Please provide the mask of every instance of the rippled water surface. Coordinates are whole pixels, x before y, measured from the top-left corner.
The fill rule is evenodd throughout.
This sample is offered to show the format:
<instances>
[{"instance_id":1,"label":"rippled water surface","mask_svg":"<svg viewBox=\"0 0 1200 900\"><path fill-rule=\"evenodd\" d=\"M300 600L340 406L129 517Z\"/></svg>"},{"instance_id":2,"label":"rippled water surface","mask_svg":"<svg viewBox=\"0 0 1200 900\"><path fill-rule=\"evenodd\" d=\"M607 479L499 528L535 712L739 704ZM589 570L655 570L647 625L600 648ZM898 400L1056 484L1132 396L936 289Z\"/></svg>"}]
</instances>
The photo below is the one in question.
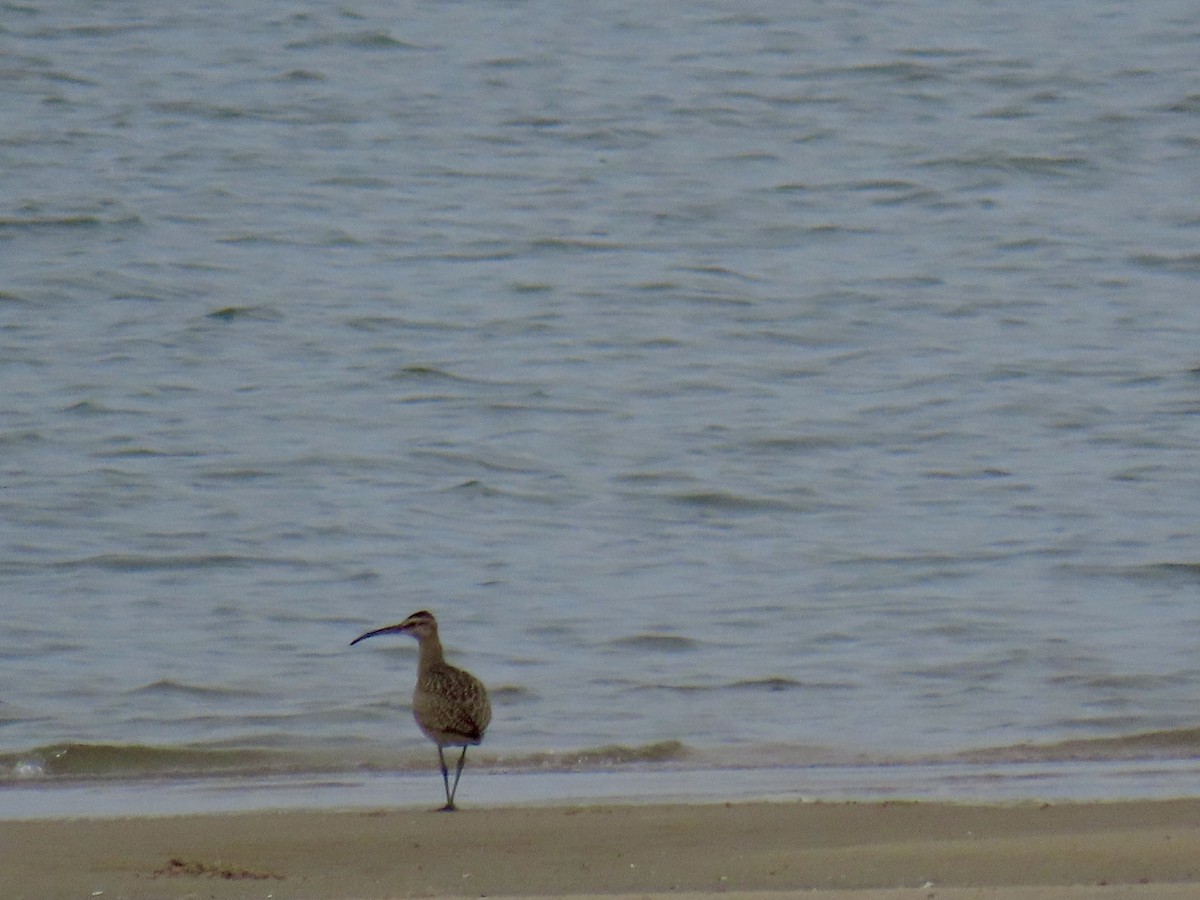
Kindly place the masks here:
<instances>
[{"instance_id":1,"label":"rippled water surface","mask_svg":"<svg viewBox=\"0 0 1200 900\"><path fill-rule=\"evenodd\" d=\"M352 637L426 607L438 613L449 655L490 684L497 713L479 761L494 767L718 757L726 763L922 756L1075 741L1081 755L1200 755L1200 251L1200 99L1194 75L1200 11L1193 3L760 3L490 2L286 4L4 3L0 10L0 748L8 777L267 767L286 756L323 768L428 766L431 750L407 714L416 646L401 637L348 648Z\"/></svg>"}]
</instances>

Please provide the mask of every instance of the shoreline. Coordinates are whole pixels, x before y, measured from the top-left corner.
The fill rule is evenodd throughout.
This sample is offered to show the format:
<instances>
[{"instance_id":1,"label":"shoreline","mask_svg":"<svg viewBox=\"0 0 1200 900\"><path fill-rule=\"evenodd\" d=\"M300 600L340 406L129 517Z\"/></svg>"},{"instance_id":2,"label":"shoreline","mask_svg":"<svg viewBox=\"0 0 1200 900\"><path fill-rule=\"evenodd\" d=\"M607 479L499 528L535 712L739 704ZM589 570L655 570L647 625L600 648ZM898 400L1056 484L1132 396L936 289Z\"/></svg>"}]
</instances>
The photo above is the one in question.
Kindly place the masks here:
<instances>
[{"instance_id":1,"label":"shoreline","mask_svg":"<svg viewBox=\"0 0 1200 900\"><path fill-rule=\"evenodd\" d=\"M1200 798L1051 804L1039 802L983 804L930 801L659 803L493 807L468 806L456 814L389 808L0 821L0 864L9 898L84 896L147 898L199 895L221 898L275 897L379 898L413 896L561 896L731 893L747 899L756 893L814 892L825 898L970 898L1181 897L1200 891Z\"/></svg>"},{"instance_id":2,"label":"shoreline","mask_svg":"<svg viewBox=\"0 0 1200 900\"><path fill-rule=\"evenodd\" d=\"M852 752L802 745L727 745L697 748L674 740L638 745L611 744L582 750L520 751L507 755L481 753L468 761L466 777L472 802L480 806L779 801L905 800L1004 803L1033 798L1053 802L1168 799L1191 796L1200 773L1200 728L1177 728L1104 737L918 752ZM436 765L427 745L399 753L383 748L354 751L319 746L293 747L60 743L0 754L0 820L59 817L233 813L295 809L328 810L374 807L383 801L398 807L420 808L437 782Z\"/></svg>"},{"instance_id":3,"label":"shoreline","mask_svg":"<svg viewBox=\"0 0 1200 900\"><path fill-rule=\"evenodd\" d=\"M467 766L463 782L463 800L479 808L558 807L575 804L628 805L782 802L907 801L988 804L1017 803L1031 799L1056 803L1170 800L1191 795L1200 771L1196 758L1032 762L960 761L773 766L709 767L680 764L633 764L601 768L522 770ZM14 780L0 784L0 820L253 813L290 810L323 811L377 808L383 802L394 808L419 809L441 796L441 781L433 764L417 770L218 775Z\"/></svg>"}]
</instances>

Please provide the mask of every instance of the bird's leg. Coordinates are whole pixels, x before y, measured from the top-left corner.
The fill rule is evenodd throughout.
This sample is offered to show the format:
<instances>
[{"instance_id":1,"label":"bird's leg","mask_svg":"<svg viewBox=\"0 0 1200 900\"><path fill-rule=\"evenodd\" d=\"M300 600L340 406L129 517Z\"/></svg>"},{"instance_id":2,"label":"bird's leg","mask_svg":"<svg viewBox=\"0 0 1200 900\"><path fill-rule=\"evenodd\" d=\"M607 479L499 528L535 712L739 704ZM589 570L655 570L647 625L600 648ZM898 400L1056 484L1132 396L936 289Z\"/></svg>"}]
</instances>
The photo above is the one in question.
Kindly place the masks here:
<instances>
[{"instance_id":1,"label":"bird's leg","mask_svg":"<svg viewBox=\"0 0 1200 900\"><path fill-rule=\"evenodd\" d=\"M454 811L456 808L453 803L453 795L449 784L448 769L444 757L442 745L438 743L438 750L440 767L444 782L445 792L447 803L438 811ZM455 788L457 785L457 776L455 782ZM461 761L460 763L460 772L461 770Z\"/></svg>"},{"instance_id":2,"label":"bird's leg","mask_svg":"<svg viewBox=\"0 0 1200 900\"><path fill-rule=\"evenodd\" d=\"M450 790L448 795L449 801L448 806L452 809L456 808L454 805L454 797L456 793L457 787L465 762L465 757L468 745L464 745L456 767L456 772L453 786Z\"/></svg>"}]
</instances>

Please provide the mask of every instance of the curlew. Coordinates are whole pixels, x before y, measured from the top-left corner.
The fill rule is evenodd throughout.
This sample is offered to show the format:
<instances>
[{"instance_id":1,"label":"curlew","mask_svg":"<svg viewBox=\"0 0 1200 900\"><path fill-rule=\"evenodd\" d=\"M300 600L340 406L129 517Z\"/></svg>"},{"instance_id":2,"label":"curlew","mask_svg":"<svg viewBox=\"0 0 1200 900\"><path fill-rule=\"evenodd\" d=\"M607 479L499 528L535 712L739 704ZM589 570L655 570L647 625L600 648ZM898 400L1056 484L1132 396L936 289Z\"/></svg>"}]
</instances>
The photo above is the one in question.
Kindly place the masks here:
<instances>
[{"instance_id":1,"label":"curlew","mask_svg":"<svg viewBox=\"0 0 1200 900\"><path fill-rule=\"evenodd\" d=\"M409 616L403 622L364 633L351 642L351 646L368 638L384 634L410 634L417 639L419 647L418 672L412 700L414 717L422 732L437 745L440 766L445 788L446 802L443 811L455 811L454 798L464 765L467 746L480 744L491 717L490 701L485 686L470 673L446 663L439 637L436 619L429 611L419 611ZM452 787L443 750L447 746L462 746Z\"/></svg>"}]
</instances>

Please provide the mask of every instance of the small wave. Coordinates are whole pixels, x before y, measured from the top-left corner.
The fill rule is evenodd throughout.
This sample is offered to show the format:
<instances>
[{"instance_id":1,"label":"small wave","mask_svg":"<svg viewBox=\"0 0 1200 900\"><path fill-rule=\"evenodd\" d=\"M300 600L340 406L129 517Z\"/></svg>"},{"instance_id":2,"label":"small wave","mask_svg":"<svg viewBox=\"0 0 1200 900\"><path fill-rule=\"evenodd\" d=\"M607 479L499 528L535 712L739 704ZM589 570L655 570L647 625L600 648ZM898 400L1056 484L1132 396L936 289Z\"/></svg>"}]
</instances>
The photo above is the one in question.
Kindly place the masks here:
<instances>
[{"instance_id":1,"label":"small wave","mask_svg":"<svg viewBox=\"0 0 1200 900\"><path fill-rule=\"evenodd\" d=\"M529 702L533 702L539 699L537 692L521 686L511 685L504 685L488 689L493 702L499 705L512 705Z\"/></svg>"},{"instance_id":2,"label":"small wave","mask_svg":"<svg viewBox=\"0 0 1200 900\"><path fill-rule=\"evenodd\" d=\"M281 232L273 233L266 231L237 231L216 239L222 244L251 245L256 244L266 246L295 246L298 242L293 233L285 233Z\"/></svg>"},{"instance_id":3,"label":"small wave","mask_svg":"<svg viewBox=\"0 0 1200 900\"><path fill-rule=\"evenodd\" d=\"M678 270L702 275L713 276L748 283L755 283L762 280L758 276L716 264L708 264L706 265L684 265L678 266ZM745 304L750 306L750 301L746 299Z\"/></svg>"},{"instance_id":4,"label":"small wave","mask_svg":"<svg viewBox=\"0 0 1200 900\"><path fill-rule=\"evenodd\" d=\"M34 720L38 717L31 710L0 701L0 726L21 722Z\"/></svg>"},{"instance_id":5,"label":"small wave","mask_svg":"<svg viewBox=\"0 0 1200 900\"><path fill-rule=\"evenodd\" d=\"M51 217L30 217L26 218L16 217L6 217L0 218L0 229L7 230L78 229L92 228L101 226L106 223L98 216L82 214Z\"/></svg>"},{"instance_id":6,"label":"small wave","mask_svg":"<svg viewBox=\"0 0 1200 900\"><path fill-rule=\"evenodd\" d=\"M30 429L25 429L0 433L0 447L39 444L45 441L45 438L41 432Z\"/></svg>"},{"instance_id":7,"label":"small wave","mask_svg":"<svg viewBox=\"0 0 1200 900\"><path fill-rule=\"evenodd\" d=\"M608 646L623 650L666 652L686 652L699 649L702 644L692 639L675 635L645 633L618 638L609 641Z\"/></svg>"},{"instance_id":8,"label":"small wave","mask_svg":"<svg viewBox=\"0 0 1200 900\"><path fill-rule=\"evenodd\" d=\"M595 239L590 240L555 237L549 237L532 241L530 245L530 253L567 253L576 251L593 252L612 252L627 249L626 245L614 242Z\"/></svg>"},{"instance_id":9,"label":"small wave","mask_svg":"<svg viewBox=\"0 0 1200 900\"><path fill-rule=\"evenodd\" d=\"M787 436L771 435L752 440L746 445L748 449L767 453L796 454L840 449L858 444L861 439L859 436L847 434L811 434L809 435Z\"/></svg>"},{"instance_id":10,"label":"small wave","mask_svg":"<svg viewBox=\"0 0 1200 900\"><path fill-rule=\"evenodd\" d=\"M1170 272L1189 274L1194 274L1200 272L1200 254L1188 254L1171 256L1151 253L1134 255L1131 260L1134 264L1145 268L1158 269Z\"/></svg>"},{"instance_id":11,"label":"small wave","mask_svg":"<svg viewBox=\"0 0 1200 900\"><path fill-rule=\"evenodd\" d=\"M503 499L548 506L554 506L561 503L561 498L556 495L514 491L493 487L477 479L470 479L444 489L445 492L456 492L468 497L474 497L492 499Z\"/></svg>"},{"instance_id":12,"label":"small wave","mask_svg":"<svg viewBox=\"0 0 1200 900\"><path fill-rule=\"evenodd\" d=\"M246 690L215 686L189 684L168 679L163 679L126 691L127 695L169 696L200 699L223 698L240 698L261 697L262 693Z\"/></svg>"},{"instance_id":13,"label":"small wave","mask_svg":"<svg viewBox=\"0 0 1200 900\"><path fill-rule=\"evenodd\" d=\"M1172 102L1163 106L1162 109L1168 112L1192 114L1200 113L1200 93L1193 93L1184 96L1182 99Z\"/></svg>"},{"instance_id":14,"label":"small wave","mask_svg":"<svg viewBox=\"0 0 1200 900\"><path fill-rule=\"evenodd\" d=\"M153 104L153 108L159 112L171 115L180 115L219 121L242 118L247 115L247 110L234 106L188 99L164 101Z\"/></svg>"},{"instance_id":15,"label":"small wave","mask_svg":"<svg viewBox=\"0 0 1200 900\"><path fill-rule=\"evenodd\" d=\"M61 38L66 36L81 37L100 37L104 38L147 31L152 29L156 26L140 22L98 24L94 23L65 25L66 26L47 26L33 30L32 35L38 38L45 39ZM11 9L16 7L7 7Z\"/></svg>"},{"instance_id":16,"label":"small wave","mask_svg":"<svg viewBox=\"0 0 1200 900\"><path fill-rule=\"evenodd\" d=\"M1136 567L1131 571L1136 575L1142 575L1152 578L1165 578L1173 581L1182 580L1191 582L1200 581L1200 563L1165 562Z\"/></svg>"},{"instance_id":17,"label":"small wave","mask_svg":"<svg viewBox=\"0 0 1200 900\"><path fill-rule=\"evenodd\" d=\"M1141 673L1122 673L1090 675L1068 673L1049 678L1050 684L1081 687L1090 691L1155 690L1181 684L1183 680L1181 676Z\"/></svg>"},{"instance_id":18,"label":"small wave","mask_svg":"<svg viewBox=\"0 0 1200 900\"><path fill-rule=\"evenodd\" d=\"M500 123L503 127L553 128L560 127L567 123L559 117L535 115L524 115L505 119Z\"/></svg>"},{"instance_id":19,"label":"small wave","mask_svg":"<svg viewBox=\"0 0 1200 900\"><path fill-rule=\"evenodd\" d=\"M368 31L327 34L303 41L295 41L287 44L287 50L310 49L332 46L337 46L370 50L420 50L419 46L394 37L383 31L370 30Z\"/></svg>"},{"instance_id":20,"label":"small wave","mask_svg":"<svg viewBox=\"0 0 1200 900\"><path fill-rule=\"evenodd\" d=\"M1105 578L1117 578L1141 582L1164 582L1178 584L1194 584L1200 581L1200 562L1159 562L1122 566L1092 566L1064 565L1062 569L1072 574Z\"/></svg>"},{"instance_id":21,"label":"small wave","mask_svg":"<svg viewBox=\"0 0 1200 900\"><path fill-rule=\"evenodd\" d=\"M207 481L220 482L247 482L271 477L277 473L265 469L250 466L246 467L220 468L204 470L199 477Z\"/></svg>"},{"instance_id":22,"label":"small wave","mask_svg":"<svg viewBox=\"0 0 1200 900\"><path fill-rule=\"evenodd\" d=\"M712 693L722 691L780 692L798 689L825 690L853 690L855 685L843 682L804 682L781 676L772 676L760 678L744 679L722 684L677 683L673 684L639 684L635 689L641 691L664 691L672 693L687 694Z\"/></svg>"},{"instance_id":23,"label":"small wave","mask_svg":"<svg viewBox=\"0 0 1200 900\"><path fill-rule=\"evenodd\" d=\"M902 60L831 67L825 71L832 76L843 74L866 78L882 78L888 81L915 82L934 80L942 80L946 77L939 68L929 64Z\"/></svg>"},{"instance_id":24,"label":"small wave","mask_svg":"<svg viewBox=\"0 0 1200 900\"><path fill-rule=\"evenodd\" d=\"M27 305L31 302L27 297L4 290L0 290L0 303L20 304ZM32 361L26 360L27 364Z\"/></svg>"},{"instance_id":25,"label":"small wave","mask_svg":"<svg viewBox=\"0 0 1200 900\"><path fill-rule=\"evenodd\" d=\"M294 82L323 81L328 77L322 72L314 70L301 68L291 70L280 76L278 80Z\"/></svg>"},{"instance_id":26,"label":"small wave","mask_svg":"<svg viewBox=\"0 0 1200 900\"><path fill-rule=\"evenodd\" d=\"M527 475L542 475L545 471L534 461L517 457L503 458L492 455L469 454L444 450L417 450L411 455L416 458L426 458L452 465L457 468L475 468L487 471Z\"/></svg>"},{"instance_id":27,"label":"small wave","mask_svg":"<svg viewBox=\"0 0 1200 900\"><path fill-rule=\"evenodd\" d=\"M747 679L734 682L729 686L734 689L751 690L763 690L773 692L784 691L802 687L802 682L789 678L776 676L756 679Z\"/></svg>"},{"instance_id":28,"label":"small wave","mask_svg":"<svg viewBox=\"0 0 1200 900\"><path fill-rule=\"evenodd\" d=\"M1108 761L1150 759L1186 759L1200 756L1200 727L1151 731L1111 737L1073 739L1047 744L1023 744L963 752L958 758L968 762L997 763Z\"/></svg>"},{"instance_id":29,"label":"small wave","mask_svg":"<svg viewBox=\"0 0 1200 900\"><path fill-rule=\"evenodd\" d=\"M296 767L284 765L282 756L274 752L254 750L224 750L136 745L70 743L40 747L25 753L0 755L0 782L7 780L105 778L140 778L257 773L277 771L284 772Z\"/></svg>"},{"instance_id":30,"label":"small wave","mask_svg":"<svg viewBox=\"0 0 1200 900\"><path fill-rule=\"evenodd\" d=\"M97 458L114 459L170 458L194 458L202 455L201 451L189 450L167 450L145 446L136 445L110 450L98 451L94 454Z\"/></svg>"},{"instance_id":31,"label":"small wave","mask_svg":"<svg viewBox=\"0 0 1200 900\"><path fill-rule=\"evenodd\" d=\"M639 685L634 689L640 691L661 691L685 695L690 694L707 693L720 690L719 686L696 684L647 684Z\"/></svg>"},{"instance_id":32,"label":"small wave","mask_svg":"<svg viewBox=\"0 0 1200 900\"><path fill-rule=\"evenodd\" d=\"M255 558L232 554L209 554L154 556L131 554L102 554L96 556L64 561L58 564L59 568L72 569L95 568L119 572L229 568L251 566L265 562L277 565L281 561Z\"/></svg>"},{"instance_id":33,"label":"small wave","mask_svg":"<svg viewBox=\"0 0 1200 900\"><path fill-rule=\"evenodd\" d=\"M277 310L269 307L255 306L226 306L213 311L207 314L206 318L220 321L229 322L244 320L259 321L276 321L282 319L282 314Z\"/></svg>"},{"instance_id":34,"label":"small wave","mask_svg":"<svg viewBox=\"0 0 1200 900\"><path fill-rule=\"evenodd\" d=\"M611 745L574 751L565 751L530 754L526 756L505 760L505 766L518 769L535 768L550 768L563 770L604 768L649 763L661 763L681 760L689 756L690 750L681 741L669 740L642 745Z\"/></svg>"},{"instance_id":35,"label":"small wave","mask_svg":"<svg viewBox=\"0 0 1200 900\"><path fill-rule=\"evenodd\" d=\"M668 495L667 499L679 504L707 511L743 513L782 511L789 512L802 511L802 506L788 501L771 498L747 496L724 491L691 491Z\"/></svg>"},{"instance_id":36,"label":"small wave","mask_svg":"<svg viewBox=\"0 0 1200 900\"><path fill-rule=\"evenodd\" d=\"M1077 156L1050 156L1014 155L997 152L985 152L931 160L923 164L928 167L976 170L998 170L1038 176L1063 177L1090 167L1088 160Z\"/></svg>"},{"instance_id":37,"label":"small wave","mask_svg":"<svg viewBox=\"0 0 1200 900\"><path fill-rule=\"evenodd\" d=\"M428 744L403 752L374 748L356 749L315 747L303 749L256 746L168 746L68 743L38 747L24 752L0 754L0 785L27 781L68 782L99 780L136 781L340 774L359 772L424 772L431 766ZM640 745L607 745L593 748L500 755L484 752L475 754L475 765L493 770L514 772L546 770L576 771L673 762L689 756L691 750L679 741L670 740Z\"/></svg>"},{"instance_id":38,"label":"small wave","mask_svg":"<svg viewBox=\"0 0 1200 900\"><path fill-rule=\"evenodd\" d=\"M960 470L929 470L926 477L949 480L988 480L1008 478L1012 477L1012 471L999 467L982 467Z\"/></svg>"},{"instance_id":39,"label":"small wave","mask_svg":"<svg viewBox=\"0 0 1200 900\"><path fill-rule=\"evenodd\" d=\"M504 389L518 386L514 384L461 375L457 373L438 367L420 364L410 364L396 370L388 376L390 381L405 382L412 382L424 385L434 384L449 385L464 385L476 388L489 388Z\"/></svg>"},{"instance_id":40,"label":"small wave","mask_svg":"<svg viewBox=\"0 0 1200 900\"><path fill-rule=\"evenodd\" d=\"M116 413L117 410L95 401L87 400L83 400L70 405L64 408L64 412L81 415L104 415Z\"/></svg>"},{"instance_id":41,"label":"small wave","mask_svg":"<svg viewBox=\"0 0 1200 900\"><path fill-rule=\"evenodd\" d=\"M681 472L672 470L662 471L634 471L618 474L614 479L620 482L640 486L644 485L667 484L689 482L693 480L691 476Z\"/></svg>"},{"instance_id":42,"label":"small wave","mask_svg":"<svg viewBox=\"0 0 1200 900\"><path fill-rule=\"evenodd\" d=\"M536 68L543 64L540 60L531 57L513 56L502 56L488 59L470 64L473 68L496 69L509 69Z\"/></svg>"}]
</instances>

